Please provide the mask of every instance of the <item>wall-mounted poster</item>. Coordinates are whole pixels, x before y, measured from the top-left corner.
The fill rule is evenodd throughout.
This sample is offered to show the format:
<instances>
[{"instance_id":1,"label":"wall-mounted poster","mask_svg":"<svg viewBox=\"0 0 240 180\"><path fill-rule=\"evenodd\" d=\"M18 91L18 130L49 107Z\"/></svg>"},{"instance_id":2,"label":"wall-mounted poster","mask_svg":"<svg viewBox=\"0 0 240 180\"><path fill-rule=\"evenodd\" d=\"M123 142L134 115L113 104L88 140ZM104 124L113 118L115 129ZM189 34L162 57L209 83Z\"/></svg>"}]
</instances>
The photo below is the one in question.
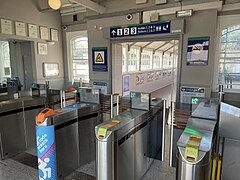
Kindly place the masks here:
<instances>
[{"instance_id":1,"label":"wall-mounted poster","mask_svg":"<svg viewBox=\"0 0 240 180\"><path fill-rule=\"evenodd\" d=\"M162 75L162 71L157 71L155 74L155 79L157 80L161 79Z\"/></svg>"},{"instance_id":2,"label":"wall-mounted poster","mask_svg":"<svg viewBox=\"0 0 240 180\"><path fill-rule=\"evenodd\" d=\"M144 83L145 75L146 74L139 74L137 75L136 76L136 85L139 85Z\"/></svg>"},{"instance_id":3,"label":"wall-mounted poster","mask_svg":"<svg viewBox=\"0 0 240 180\"><path fill-rule=\"evenodd\" d=\"M168 73L167 69L166 71L165 69L162 73L162 77L163 79L167 77Z\"/></svg>"},{"instance_id":4,"label":"wall-mounted poster","mask_svg":"<svg viewBox=\"0 0 240 180\"><path fill-rule=\"evenodd\" d=\"M38 38L38 32L37 25L33 24L28 24L28 30L30 39L31 38Z\"/></svg>"},{"instance_id":5,"label":"wall-mounted poster","mask_svg":"<svg viewBox=\"0 0 240 180\"><path fill-rule=\"evenodd\" d=\"M154 80L154 72L149 72L151 73L147 73L147 81L150 82Z\"/></svg>"},{"instance_id":6,"label":"wall-mounted poster","mask_svg":"<svg viewBox=\"0 0 240 180\"><path fill-rule=\"evenodd\" d=\"M44 77L55 76L59 76L59 64L57 63L43 63L43 73Z\"/></svg>"},{"instance_id":7,"label":"wall-mounted poster","mask_svg":"<svg viewBox=\"0 0 240 180\"><path fill-rule=\"evenodd\" d=\"M130 75L124 75L123 78L123 85L122 83L123 91L123 96L129 95L130 93Z\"/></svg>"},{"instance_id":8,"label":"wall-mounted poster","mask_svg":"<svg viewBox=\"0 0 240 180\"><path fill-rule=\"evenodd\" d=\"M13 33L12 21L11 20L1 19L1 33L3 34L7 34L12 35Z\"/></svg>"},{"instance_id":9,"label":"wall-mounted poster","mask_svg":"<svg viewBox=\"0 0 240 180\"><path fill-rule=\"evenodd\" d=\"M16 35L21 36L26 36L26 24L23 22L15 22L15 25Z\"/></svg>"},{"instance_id":10,"label":"wall-mounted poster","mask_svg":"<svg viewBox=\"0 0 240 180\"><path fill-rule=\"evenodd\" d=\"M40 38L44 40L49 40L49 35L48 28L46 27L40 26Z\"/></svg>"},{"instance_id":11,"label":"wall-mounted poster","mask_svg":"<svg viewBox=\"0 0 240 180\"><path fill-rule=\"evenodd\" d=\"M188 41L187 55L187 59L186 64L189 66L206 66L208 65L208 61L209 45L210 37L197 37L193 38L189 38Z\"/></svg>"},{"instance_id":12,"label":"wall-mounted poster","mask_svg":"<svg viewBox=\"0 0 240 180\"><path fill-rule=\"evenodd\" d=\"M38 43L38 54L43 55L47 55L48 50L47 49L47 44L45 43Z\"/></svg>"},{"instance_id":13,"label":"wall-mounted poster","mask_svg":"<svg viewBox=\"0 0 240 180\"><path fill-rule=\"evenodd\" d=\"M105 47L97 47L92 49L93 71L103 72L107 72L108 71L107 58L107 48Z\"/></svg>"},{"instance_id":14,"label":"wall-mounted poster","mask_svg":"<svg viewBox=\"0 0 240 180\"><path fill-rule=\"evenodd\" d=\"M58 42L58 30L56 29L52 29L51 27L50 32L51 36L51 40L54 41Z\"/></svg>"}]
</instances>

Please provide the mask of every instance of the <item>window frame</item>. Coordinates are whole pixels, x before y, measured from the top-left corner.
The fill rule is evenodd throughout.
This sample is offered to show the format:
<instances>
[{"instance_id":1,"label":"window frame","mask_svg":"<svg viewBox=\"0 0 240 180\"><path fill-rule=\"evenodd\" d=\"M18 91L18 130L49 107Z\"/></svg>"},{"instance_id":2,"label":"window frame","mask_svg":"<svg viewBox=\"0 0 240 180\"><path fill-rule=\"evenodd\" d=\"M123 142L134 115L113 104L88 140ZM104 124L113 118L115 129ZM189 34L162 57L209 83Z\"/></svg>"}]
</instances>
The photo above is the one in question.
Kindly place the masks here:
<instances>
[{"instance_id":1,"label":"window frame","mask_svg":"<svg viewBox=\"0 0 240 180\"><path fill-rule=\"evenodd\" d=\"M70 59L68 60L71 62L68 62L70 66L69 68L71 73L71 79L74 80L77 76L78 78L77 71L78 69L76 68L77 64L79 64L81 63L77 61L82 61L87 62L88 73L86 76L84 73L83 77L82 82L86 83L90 83L90 78L89 65L89 56L88 41L88 37L83 35L78 35L80 36L76 36L70 39L69 44L70 42L69 51L69 55ZM76 41L79 39L80 42L82 38L82 41L87 41L87 53L86 53L88 57L86 59L84 56L80 58L78 58L75 56L73 56L74 51L78 49L74 48L74 42L76 45ZM84 78L87 77L89 78ZM75 63L75 67L74 65ZM79 78L81 78L80 76Z\"/></svg>"},{"instance_id":2,"label":"window frame","mask_svg":"<svg viewBox=\"0 0 240 180\"><path fill-rule=\"evenodd\" d=\"M226 16L220 16L218 17L217 30L216 48L214 68L213 79L212 92L218 92L218 84L219 70L219 66L221 62L220 63L221 45L221 40L222 32L223 30L233 26L240 25L240 20L239 15L230 15ZM239 90L240 89L233 89L225 88L224 90L225 92L234 93L240 93Z\"/></svg>"}]
</instances>

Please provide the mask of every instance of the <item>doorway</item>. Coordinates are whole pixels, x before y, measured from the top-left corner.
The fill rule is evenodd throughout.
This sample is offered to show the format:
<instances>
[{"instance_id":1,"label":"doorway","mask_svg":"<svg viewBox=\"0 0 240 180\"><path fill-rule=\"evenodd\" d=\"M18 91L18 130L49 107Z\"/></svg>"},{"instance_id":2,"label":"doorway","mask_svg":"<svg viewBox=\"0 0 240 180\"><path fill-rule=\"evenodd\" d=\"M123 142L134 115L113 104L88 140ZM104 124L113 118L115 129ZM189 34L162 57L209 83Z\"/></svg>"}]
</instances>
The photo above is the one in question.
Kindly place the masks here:
<instances>
[{"instance_id":1,"label":"doorway","mask_svg":"<svg viewBox=\"0 0 240 180\"><path fill-rule=\"evenodd\" d=\"M25 41L5 40L1 40L0 43L0 82L1 86L5 86L12 85L12 84L8 82L14 82L19 81L17 82L18 86L18 90L28 90L32 87L31 86L34 81L35 73L37 71L34 71L35 67L34 54L33 42Z\"/></svg>"},{"instance_id":2,"label":"doorway","mask_svg":"<svg viewBox=\"0 0 240 180\"><path fill-rule=\"evenodd\" d=\"M170 40L162 40L136 41L122 42L112 43L112 68L113 66L112 75L112 89L113 93L119 93L125 96L129 95L130 91L147 92L152 92L153 97L165 99L168 101L168 105L170 106L171 101L176 101L177 97L178 77L177 79L179 56L179 39L172 39Z\"/></svg>"}]
</instances>

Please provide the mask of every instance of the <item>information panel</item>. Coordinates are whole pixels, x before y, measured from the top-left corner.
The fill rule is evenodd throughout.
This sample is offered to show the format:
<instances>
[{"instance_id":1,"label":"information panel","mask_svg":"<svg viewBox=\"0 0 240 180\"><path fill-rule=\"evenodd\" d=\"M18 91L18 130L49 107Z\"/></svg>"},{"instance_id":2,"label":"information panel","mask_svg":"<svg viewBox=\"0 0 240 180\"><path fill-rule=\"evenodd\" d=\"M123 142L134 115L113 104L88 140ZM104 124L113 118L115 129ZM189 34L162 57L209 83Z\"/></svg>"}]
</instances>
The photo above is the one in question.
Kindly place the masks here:
<instances>
[{"instance_id":1,"label":"information panel","mask_svg":"<svg viewBox=\"0 0 240 180\"><path fill-rule=\"evenodd\" d=\"M162 21L160 22L147 23L141 24L130 25L123 27L125 26L115 26L110 28L110 37L113 38L122 37L135 36L148 35L155 34L159 34L170 33L170 21Z\"/></svg>"},{"instance_id":2,"label":"information panel","mask_svg":"<svg viewBox=\"0 0 240 180\"><path fill-rule=\"evenodd\" d=\"M194 97L205 97L205 88L201 87L183 87L185 86L181 87L181 94L180 96L181 100L180 98L181 103L191 104L191 98Z\"/></svg>"}]
</instances>

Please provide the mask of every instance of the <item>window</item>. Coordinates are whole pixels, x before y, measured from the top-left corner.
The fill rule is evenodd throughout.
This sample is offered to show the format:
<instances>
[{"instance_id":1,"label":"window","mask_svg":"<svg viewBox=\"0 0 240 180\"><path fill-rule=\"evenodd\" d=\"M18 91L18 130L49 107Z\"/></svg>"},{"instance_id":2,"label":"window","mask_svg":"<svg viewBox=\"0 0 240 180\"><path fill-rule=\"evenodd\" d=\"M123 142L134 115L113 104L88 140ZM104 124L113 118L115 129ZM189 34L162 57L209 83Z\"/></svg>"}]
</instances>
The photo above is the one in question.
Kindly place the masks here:
<instances>
[{"instance_id":1,"label":"window","mask_svg":"<svg viewBox=\"0 0 240 180\"><path fill-rule=\"evenodd\" d=\"M80 80L81 77L84 83L89 83L89 73L88 54L88 41L87 37L78 37L71 40L71 48L72 66L72 71L73 79L76 80Z\"/></svg>"},{"instance_id":2,"label":"window","mask_svg":"<svg viewBox=\"0 0 240 180\"><path fill-rule=\"evenodd\" d=\"M153 69L160 69L162 66L162 53L158 52L156 52L153 57Z\"/></svg>"},{"instance_id":3,"label":"window","mask_svg":"<svg viewBox=\"0 0 240 180\"><path fill-rule=\"evenodd\" d=\"M168 53L164 53L163 56L163 68L165 69L171 67L170 56L170 54Z\"/></svg>"},{"instance_id":4,"label":"window","mask_svg":"<svg viewBox=\"0 0 240 180\"><path fill-rule=\"evenodd\" d=\"M152 51L147 50L143 50L141 54L141 70L147 70L153 68L151 67L152 55Z\"/></svg>"},{"instance_id":5,"label":"window","mask_svg":"<svg viewBox=\"0 0 240 180\"><path fill-rule=\"evenodd\" d=\"M128 60L128 71L137 71L139 68L138 69L139 65L139 57L138 53L139 55L139 50L134 48L130 48Z\"/></svg>"},{"instance_id":6,"label":"window","mask_svg":"<svg viewBox=\"0 0 240 180\"><path fill-rule=\"evenodd\" d=\"M127 49L128 48L124 47L122 49L122 70L123 74L125 72L127 72L127 65L126 67L127 61Z\"/></svg>"},{"instance_id":7,"label":"window","mask_svg":"<svg viewBox=\"0 0 240 180\"><path fill-rule=\"evenodd\" d=\"M240 89L240 25L235 25L222 30L221 35L221 43L219 61L218 82L218 84L224 84L225 88L232 89Z\"/></svg>"},{"instance_id":8,"label":"window","mask_svg":"<svg viewBox=\"0 0 240 180\"><path fill-rule=\"evenodd\" d=\"M10 54L9 43L4 41L0 41L0 49L1 47L0 54L0 65L2 68L0 70L1 71L0 74L1 81L7 78L11 77L11 71Z\"/></svg>"}]
</instances>

